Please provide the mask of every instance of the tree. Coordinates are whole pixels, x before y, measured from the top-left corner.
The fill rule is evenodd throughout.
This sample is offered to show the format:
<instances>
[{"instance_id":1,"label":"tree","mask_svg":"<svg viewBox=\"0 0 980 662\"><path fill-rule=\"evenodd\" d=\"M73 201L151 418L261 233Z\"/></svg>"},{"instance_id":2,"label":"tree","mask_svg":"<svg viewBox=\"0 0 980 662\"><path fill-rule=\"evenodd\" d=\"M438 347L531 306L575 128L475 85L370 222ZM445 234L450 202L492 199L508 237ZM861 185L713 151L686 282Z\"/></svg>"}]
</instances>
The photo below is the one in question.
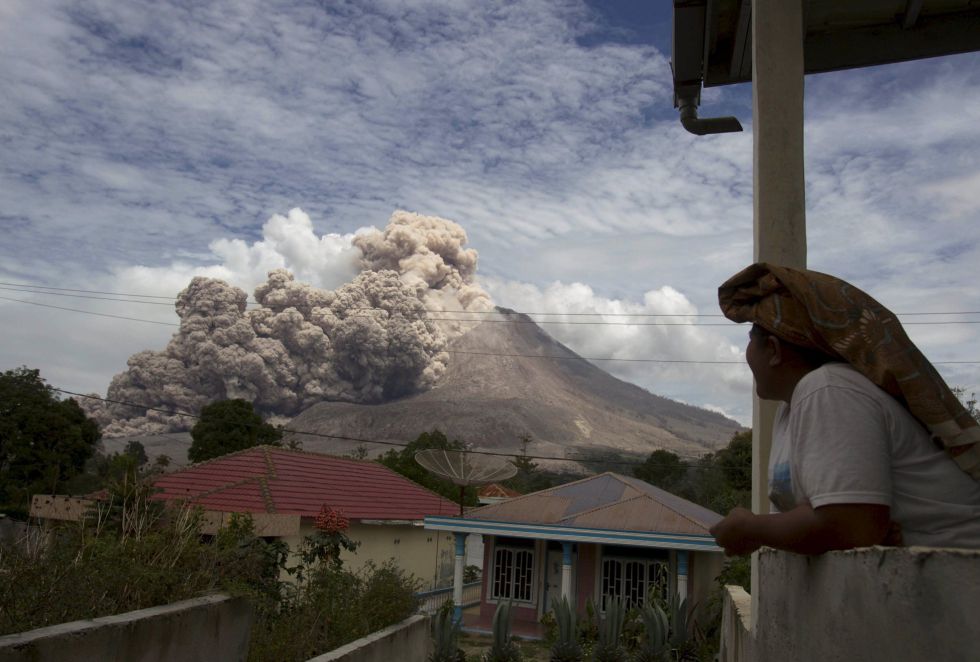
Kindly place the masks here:
<instances>
[{"instance_id":1,"label":"tree","mask_svg":"<svg viewBox=\"0 0 980 662\"><path fill-rule=\"evenodd\" d=\"M751 430L735 433L727 447L719 451L716 455L716 460L719 464L730 488L737 491L746 491L751 492L752 486L752 434Z\"/></svg>"},{"instance_id":2,"label":"tree","mask_svg":"<svg viewBox=\"0 0 980 662\"><path fill-rule=\"evenodd\" d=\"M367 446L361 443L346 455L353 459L363 460L368 458L369 452Z\"/></svg>"},{"instance_id":3,"label":"tree","mask_svg":"<svg viewBox=\"0 0 980 662\"><path fill-rule=\"evenodd\" d=\"M673 490L677 495L724 515L736 506L748 507L751 501L752 449L751 441L752 435L750 430L734 434L728 446L714 454L708 454L698 460L692 467L686 479Z\"/></svg>"},{"instance_id":4,"label":"tree","mask_svg":"<svg viewBox=\"0 0 980 662\"><path fill-rule=\"evenodd\" d=\"M415 440L399 451L393 449L381 456L377 461L420 485L453 501L458 503L460 492L459 487L447 480L437 477L429 472L416 462L414 456L417 451L433 448L449 450L464 450L463 444L457 440L450 441L439 429L433 429L432 433L423 433ZM478 504L475 488L467 487L464 492L464 505L474 506Z\"/></svg>"},{"instance_id":5,"label":"tree","mask_svg":"<svg viewBox=\"0 0 980 662\"><path fill-rule=\"evenodd\" d=\"M148 456L142 443L136 440L132 440L127 443L123 453L133 459L137 467L141 467L148 462Z\"/></svg>"},{"instance_id":6,"label":"tree","mask_svg":"<svg viewBox=\"0 0 980 662\"><path fill-rule=\"evenodd\" d=\"M193 462L199 462L255 446L267 444L278 445L282 436L281 431L270 424L264 422L259 414L255 412L251 403L241 399L231 399L212 403L202 408L199 420L191 430L192 443L188 452L188 458Z\"/></svg>"},{"instance_id":7,"label":"tree","mask_svg":"<svg viewBox=\"0 0 980 662\"><path fill-rule=\"evenodd\" d=\"M553 474L542 471L539 466L528 456L528 448L532 441L531 436L525 435L520 438L521 446L520 453L510 461L518 470L517 474L503 482L505 486L523 494L528 494L554 486L557 482Z\"/></svg>"},{"instance_id":8,"label":"tree","mask_svg":"<svg viewBox=\"0 0 980 662\"><path fill-rule=\"evenodd\" d=\"M687 466L676 453L667 450L659 449L652 452L644 463L634 469L634 476L651 484L668 491L672 490L687 474Z\"/></svg>"},{"instance_id":9,"label":"tree","mask_svg":"<svg viewBox=\"0 0 980 662\"><path fill-rule=\"evenodd\" d=\"M525 435L520 438L521 448L520 454L515 456L511 462L518 470L518 475L524 474L527 475L533 474L539 466L528 457L528 447L532 441L531 436Z\"/></svg>"},{"instance_id":10,"label":"tree","mask_svg":"<svg viewBox=\"0 0 980 662\"><path fill-rule=\"evenodd\" d=\"M88 418L74 400L60 400L40 376L38 370L22 367L0 373L0 502L12 505L15 510L26 506L31 495L43 491L54 493L68 480L83 470L86 460L91 457L101 436L96 422Z\"/></svg>"}]
</instances>

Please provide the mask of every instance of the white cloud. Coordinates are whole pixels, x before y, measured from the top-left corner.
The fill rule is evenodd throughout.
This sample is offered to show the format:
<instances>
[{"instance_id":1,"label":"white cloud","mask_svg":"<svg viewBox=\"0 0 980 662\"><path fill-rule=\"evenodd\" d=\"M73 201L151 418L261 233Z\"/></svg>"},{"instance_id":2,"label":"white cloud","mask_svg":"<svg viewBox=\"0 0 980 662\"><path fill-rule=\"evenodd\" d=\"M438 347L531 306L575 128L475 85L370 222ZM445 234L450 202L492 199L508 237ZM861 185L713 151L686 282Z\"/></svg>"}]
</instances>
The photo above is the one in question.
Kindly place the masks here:
<instances>
[{"instance_id":1,"label":"white cloud","mask_svg":"<svg viewBox=\"0 0 980 662\"><path fill-rule=\"evenodd\" d=\"M356 233L343 234L330 233L320 236L315 233L309 216L299 208L294 208L286 216L275 214L262 226L262 239L249 243L241 239L218 239L210 243L210 256L199 258L197 263L177 260L165 266L134 265L118 268L108 281L110 286L137 293L174 296L196 276L218 278L243 289L250 295L255 286L265 281L269 272L278 268L288 269L302 282L326 289L334 289L351 280L360 271L358 262L362 253L351 244ZM372 228L362 228L358 232L377 231Z\"/></svg>"},{"instance_id":2,"label":"white cloud","mask_svg":"<svg viewBox=\"0 0 980 662\"><path fill-rule=\"evenodd\" d=\"M976 216L980 211L980 171L961 176L954 176L948 179L932 183L924 187L925 192L935 194L945 203L945 213L956 219Z\"/></svg>"},{"instance_id":3,"label":"white cloud","mask_svg":"<svg viewBox=\"0 0 980 662\"><path fill-rule=\"evenodd\" d=\"M668 285L644 292L640 300L618 299L599 296L586 284L554 282L544 287L484 277L480 282L499 305L528 313L551 335L584 357L599 359L621 359L617 361L595 360L597 365L623 379L639 384L658 394L697 405L703 402L723 402L725 406L714 407L744 422L751 418L751 402L747 395L751 386L751 375L742 361L742 343L745 329L717 317L714 309L704 315L684 295ZM694 363L657 363L649 359L698 362ZM567 313L563 315L546 314L555 312Z\"/></svg>"},{"instance_id":4,"label":"white cloud","mask_svg":"<svg viewBox=\"0 0 980 662\"><path fill-rule=\"evenodd\" d=\"M751 122L748 86L707 90L704 99L740 114L745 134L693 137L679 127L671 102L668 43L581 40L604 30L602 19L580 1L458 2L261 3L247 0L186 4L95 2L5 3L0 11L0 126L3 132L0 278L9 280L171 295L193 274L221 275L248 289L271 266L293 266L304 280L328 286L343 278L348 238L361 227L382 224L398 207L457 220L481 254L481 273L501 281L530 284L544 297L554 281L589 284L593 300L652 310L644 295L670 287L701 312L715 312L715 287L751 260ZM977 174L980 170L980 55L970 55L808 77L806 154L810 265L848 278L897 311L980 310L975 284L980 235ZM134 348L157 347L164 329L0 303L0 363L38 365L65 384L106 382ZM621 368L619 374L691 402L745 412L744 378L686 380L677 368ZM979 359L976 325L908 328L929 355L944 360ZM725 343L740 346L742 337L666 335L653 347L624 329L619 337L628 348L697 354ZM172 316L165 307L89 302L84 307L141 317ZM297 207L310 214L310 225L284 225L262 230L270 215ZM951 383L980 386L978 366L941 367ZM614 349L586 326L566 337L585 350Z\"/></svg>"}]
</instances>

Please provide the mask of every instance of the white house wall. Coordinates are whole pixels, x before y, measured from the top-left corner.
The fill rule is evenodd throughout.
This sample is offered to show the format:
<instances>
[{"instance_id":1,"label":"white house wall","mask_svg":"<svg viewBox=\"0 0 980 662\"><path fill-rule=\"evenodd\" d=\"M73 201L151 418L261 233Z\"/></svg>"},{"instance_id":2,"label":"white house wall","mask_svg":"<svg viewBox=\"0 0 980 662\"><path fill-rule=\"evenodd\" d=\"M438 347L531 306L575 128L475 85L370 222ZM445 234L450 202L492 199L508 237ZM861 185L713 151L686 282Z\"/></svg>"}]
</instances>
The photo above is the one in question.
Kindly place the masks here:
<instances>
[{"instance_id":1,"label":"white house wall","mask_svg":"<svg viewBox=\"0 0 980 662\"><path fill-rule=\"evenodd\" d=\"M399 568L421 580L421 590L450 586L452 582L454 558L454 544L452 532L429 530L409 524L364 524L353 520L347 533L350 538L360 543L355 552L342 551L341 558L346 568L359 571L369 560L378 565L392 558ZM290 546L293 556L291 563L295 563L296 555L302 544L303 539L315 531L311 523L303 523L300 535L283 538Z\"/></svg>"}]
</instances>

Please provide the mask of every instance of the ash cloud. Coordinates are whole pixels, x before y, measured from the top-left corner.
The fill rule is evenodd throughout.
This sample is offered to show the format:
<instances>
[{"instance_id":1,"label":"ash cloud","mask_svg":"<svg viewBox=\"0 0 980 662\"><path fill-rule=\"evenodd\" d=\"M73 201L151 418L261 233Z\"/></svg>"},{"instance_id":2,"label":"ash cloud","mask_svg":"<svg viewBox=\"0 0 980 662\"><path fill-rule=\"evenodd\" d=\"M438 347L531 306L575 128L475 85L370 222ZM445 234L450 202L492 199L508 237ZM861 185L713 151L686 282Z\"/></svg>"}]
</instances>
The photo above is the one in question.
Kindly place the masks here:
<instances>
[{"instance_id":1,"label":"ash cloud","mask_svg":"<svg viewBox=\"0 0 980 662\"><path fill-rule=\"evenodd\" d=\"M451 336L464 332L472 325L459 320L480 319L479 315L452 315L456 311L480 312L493 310L493 304L489 295L473 281L477 265L478 255L476 250L463 248L467 240L465 231L457 224L441 218L400 211L394 213L384 231L356 235L351 243L362 251L361 268L370 270L389 269L397 271L406 285L412 288L428 310L433 311L442 328Z\"/></svg>"},{"instance_id":2,"label":"ash cloud","mask_svg":"<svg viewBox=\"0 0 980 662\"><path fill-rule=\"evenodd\" d=\"M354 236L352 244L361 254L361 272L351 281L332 291L297 281L287 268L273 269L253 293L258 306L248 309L246 292L220 279L198 276L177 296L176 309L181 325L163 351L143 351L129 357L127 370L113 377L106 398L160 409L196 413L207 403L228 397L250 400L263 415L282 422L321 400L374 404L431 388L446 370L449 356L444 350L448 340L465 330L466 323L430 317L429 311L459 310L478 311L493 309L489 296L473 282L477 261L476 250L464 248L467 238L461 226L445 219L398 211L385 229ZM88 399L81 405L99 422L106 437L188 430L194 419Z\"/></svg>"}]
</instances>

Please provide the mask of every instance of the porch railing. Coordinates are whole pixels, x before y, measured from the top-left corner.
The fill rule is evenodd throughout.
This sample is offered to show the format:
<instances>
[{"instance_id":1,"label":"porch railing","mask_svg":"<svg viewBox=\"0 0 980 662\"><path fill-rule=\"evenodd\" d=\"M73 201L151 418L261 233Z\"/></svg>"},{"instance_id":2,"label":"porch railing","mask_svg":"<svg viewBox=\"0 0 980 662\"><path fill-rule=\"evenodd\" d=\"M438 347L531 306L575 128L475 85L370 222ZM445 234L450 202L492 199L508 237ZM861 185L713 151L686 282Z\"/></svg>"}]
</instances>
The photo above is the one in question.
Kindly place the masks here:
<instances>
[{"instance_id":1,"label":"porch railing","mask_svg":"<svg viewBox=\"0 0 980 662\"><path fill-rule=\"evenodd\" d=\"M419 602L418 612L422 613L431 614L436 612L447 600L452 598L453 592L453 587L449 587L416 593L415 595ZM482 581L477 581L470 583L463 584L463 594L461 607L465 608L479 603L481 594L481 589Z\"/></svg>"}]
</instances>

